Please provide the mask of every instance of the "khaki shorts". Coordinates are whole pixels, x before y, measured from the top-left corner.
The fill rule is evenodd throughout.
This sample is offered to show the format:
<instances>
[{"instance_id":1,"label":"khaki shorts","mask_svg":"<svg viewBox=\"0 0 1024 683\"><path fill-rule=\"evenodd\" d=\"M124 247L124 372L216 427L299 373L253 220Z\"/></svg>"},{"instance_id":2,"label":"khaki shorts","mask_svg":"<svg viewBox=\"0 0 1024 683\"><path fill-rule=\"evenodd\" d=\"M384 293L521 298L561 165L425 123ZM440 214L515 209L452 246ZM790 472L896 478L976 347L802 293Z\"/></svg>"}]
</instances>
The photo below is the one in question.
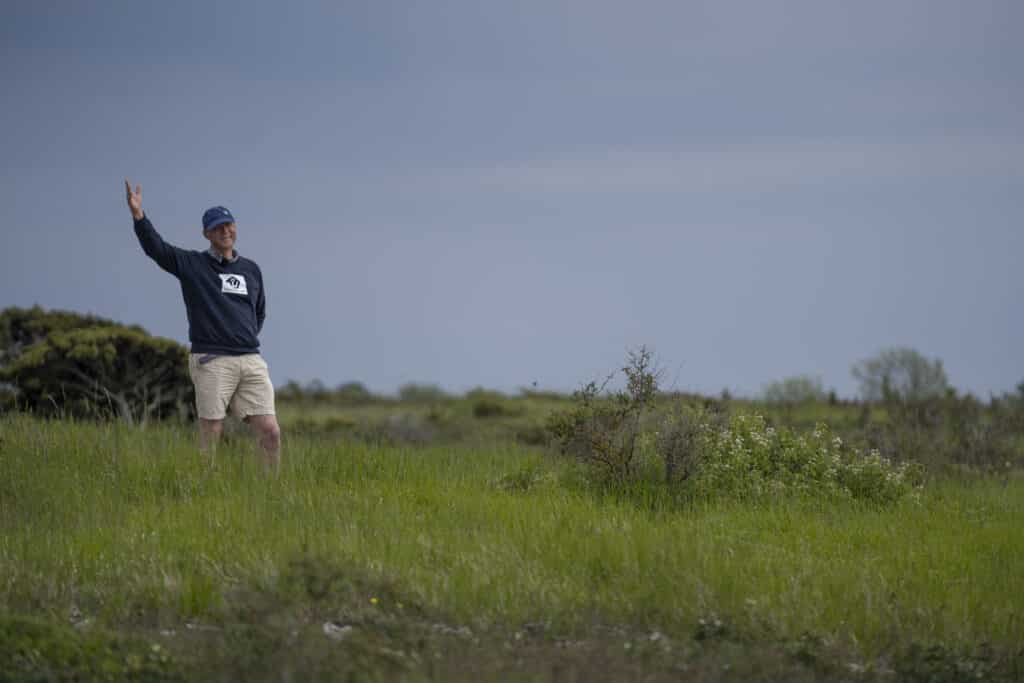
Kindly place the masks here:
<instances>
[{"instance_id":1,"label":"khaki shorts","mask_svg":"<svg viewBox=\"0 0 1024 683\"><path fill-rule=\"evenodd\" d=\"M191 353L189 357L189 370L195 389L198 416L203 419L220 420L225 418L228 410L240 420L253 415L275 415L274 389L270 379L268 366L259 354L248 354L235 356L225 355L214 356L210 360L210 355Z\"/></svg>"}]
</instances>

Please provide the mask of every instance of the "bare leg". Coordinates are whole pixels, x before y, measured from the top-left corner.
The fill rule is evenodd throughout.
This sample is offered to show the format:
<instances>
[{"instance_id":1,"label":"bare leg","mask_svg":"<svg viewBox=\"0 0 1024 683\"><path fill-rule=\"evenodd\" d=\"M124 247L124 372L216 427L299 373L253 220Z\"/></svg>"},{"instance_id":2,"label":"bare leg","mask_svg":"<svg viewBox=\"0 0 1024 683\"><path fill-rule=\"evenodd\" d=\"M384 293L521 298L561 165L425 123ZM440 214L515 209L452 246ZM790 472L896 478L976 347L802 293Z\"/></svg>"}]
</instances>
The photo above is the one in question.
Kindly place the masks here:
<instances>
[{"instance_id":1,"label":"bare leg","mask_svg":"<svg viewBox=\"0 0 1024 683\"><path fill-rule=\"evenodd\" d=\"M245 420L255 432L264 455L264 463L268 469L277 470L280 464L281 432L275 415L251 415Z\"/></svg>"},{"instance_id":2,"label":"bare leg","mask_svg":"<svg viewBox=\"0 0 1024 683\"><path fill-rule=\"evenodd\" d=\"M223 429L223 420L212 420L199 418L199 437L200 451L205 454L212 455L215 451Z\"/></svg>"}]
</instances>

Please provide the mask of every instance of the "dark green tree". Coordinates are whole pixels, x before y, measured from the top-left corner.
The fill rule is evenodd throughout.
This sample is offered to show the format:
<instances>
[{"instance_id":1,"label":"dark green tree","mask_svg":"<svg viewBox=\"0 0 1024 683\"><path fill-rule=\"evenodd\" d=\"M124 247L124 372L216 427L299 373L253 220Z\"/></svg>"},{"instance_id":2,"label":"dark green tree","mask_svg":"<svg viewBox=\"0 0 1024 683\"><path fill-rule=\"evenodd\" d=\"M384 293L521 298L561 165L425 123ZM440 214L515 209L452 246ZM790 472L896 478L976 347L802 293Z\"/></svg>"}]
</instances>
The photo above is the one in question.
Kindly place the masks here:
<instances>
[{"instance_id":1,"label":"dark green tree","mask_svg":"<svg viewBox=\"0 0 1024 683\"><path fill-rule=\"evenodd\" d=\"M187 417L193 412L193 391L187 368L187 350L176 342L151 336L139 327L127 327L99 318L60 311L45 312L41 309L15 310L8 309L0 315L5 324L0 330L4 353L0 366L0 383L8 383L16 388L18 405L39 414L55 414L84 417L117 417L131 423L172 416Z\"/></svg>"},{"instance_id":2,"label":"dark green tree","mask_svg":"<svg viewBox=\"0 0 1024 683\"><path fill-rule=\"evenodd\" d=\"M117 322L93 315L84 315L69 311L59 310L45 310L37 305L31 308L9 307L0 312L0 366L12 362L23 350L55 333L94 327L120 326ZM138 326L130 326L129 329L145 333L144 329Z\"/></svg>"}]
</instances>

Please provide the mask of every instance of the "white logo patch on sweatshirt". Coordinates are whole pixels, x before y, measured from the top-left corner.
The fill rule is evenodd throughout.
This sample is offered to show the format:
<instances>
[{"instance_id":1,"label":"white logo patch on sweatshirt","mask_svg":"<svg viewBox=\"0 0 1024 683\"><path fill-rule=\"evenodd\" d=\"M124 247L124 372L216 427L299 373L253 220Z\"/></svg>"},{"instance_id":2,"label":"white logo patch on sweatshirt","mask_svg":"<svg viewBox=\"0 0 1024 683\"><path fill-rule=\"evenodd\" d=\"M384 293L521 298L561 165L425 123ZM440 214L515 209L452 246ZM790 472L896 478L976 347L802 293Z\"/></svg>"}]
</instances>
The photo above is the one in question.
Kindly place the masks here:
<instances>
[{"instance_id":1,"label":"white logo patch on sweatshirt","mask_svg":"<svg viewBox=\"0 0 1024 683\"><path fill-rule=\"evenodd\" d=\"M222 293L242 295L248 295L247 287L244 275L230 274L218 274L222 281Z\"/></svg>"}]
</instances>

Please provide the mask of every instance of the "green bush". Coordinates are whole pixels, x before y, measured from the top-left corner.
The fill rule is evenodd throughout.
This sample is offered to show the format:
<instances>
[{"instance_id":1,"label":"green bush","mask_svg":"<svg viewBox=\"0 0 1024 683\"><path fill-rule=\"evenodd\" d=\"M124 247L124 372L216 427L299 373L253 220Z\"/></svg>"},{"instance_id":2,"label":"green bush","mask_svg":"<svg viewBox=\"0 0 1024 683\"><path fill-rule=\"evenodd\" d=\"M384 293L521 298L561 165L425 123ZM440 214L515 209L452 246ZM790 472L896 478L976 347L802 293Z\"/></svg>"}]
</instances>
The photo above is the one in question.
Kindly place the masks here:
<instances>
[{"instance_id":1,"label":"green bush","mask_svg":"<svg viewBox=\"0 0 1024 683\"><path fill-rule=\"evenodd\" d=\"M920 479L919 468L909 463L895 465L875 451L864 453L850 448L825 425L818 425L811 433L801 434L786 429L770 427L760 415L737 415L724 428L713 428L709 423L703 426L684 486L689 495L702 500L726 498L754 501L767 501L790 497L834 499L855 499L878 503L891 503L912 492Z\"/></svg>"},{"instance_id":2,"label":"green bush","mask_svg":"<svg viewBox=\"0 0 1024 683\"><path fill-rule=\"evenodd\" d=\"M1024 456L1018 442L1024 430L1024 410L1011 399L994 399L988 408L971 395L958 396L950 389L944 396L910 401L891 394L883 403L885 420L872 421L868 412L861 424L861 438L866 445L893 459L918 461L934 472L966 468L978 471L1001 471L1024 464Z\"/></svg>"},{"instance_id":3,"label":"green bush","mask_svg":"<svg viewBox=\"0 0 1024 683\"><path fill-rule=\"evenodd\" d=\"M679 401L674 409L662 418L654 434L654 448L664 462L665 480L671 486L689 478L700 461L700 451L702 434L708 428L717 429L728 424L725 403L695 404Z\"/></svg>"},{"instance_id":4,"label":"green bush","mask_svg":"<svg viewBox=\"0 0 1024 683\"><path fill-rule=\"evenodd\" d=\"M511 414L506 399L501 393L494 391L490 391L482 388L478 388L467 392L466 397L472 404L472 413L475 418L483 418L500 417Z\"/></svg>"},{"instance_id":5,"label":"green bush","mask_svg":"<svg viewBox=\"0 0 1024 683\"><path fill-rule=\"evenodd\" d=\"M824 402L827 397L821 378L807 375L800 375L772 382L766 385L762 392L763 400L768 402L789 405L814 402Z\"/></svg>"},{"instance_id":6,"label":"green bush","mask_svg":"<svg viewBox=\"0 0 1024 683\"><path fill-rule=\"evenodd\" d=\"M140 329L116 325L104 326L88 326L51 333L46 338L23 348L13 360L0 366L0 382L16 386L19 405L38 414L86 417L117 417L129 423L155 418L190 417L194 411L193 391L187 368L188 350L174 341L150 336Z\"/></svg>"},{"instance_id":7,"label":"green bush","mask_svg":"<svg viewBox=\"0 0 1024 683\"><path fill-rule=\"evenodd\" d=\"M363 405L373 403L376 399L372 392L361 382L352 381L340 384L335 388L333 397L337 402L349 405Z\"/></svg>"},{"instance_id":8,"label":"green bush","mask_svg":"<svg viewBox=\"0 0 1024 683\"><path fill-rule=\"evenodd\" d=\"M429 384L408 383L401 386L398 393L400 400L411 402L427 403L445 400L451 398L439 385Z\"/></svg>"},{"instance_id":9,"label":"green bush","mask_svg":"<svg viewBox=\"0 0 1024 683\"><path fill-rule=\"evenodd\" d=\"M517 442L526 445L540 446L548 444L551 437L544 425L531 422L515 429L514 433L514 437Z\"/></svg>"},{"instance_id":10,"label":"green bush","mask_svg":"<svg viewBox=\"0 0 1024 683\"><path fill-rule=\"evenodd\" d=\"M505 415L507 411L505 406L504 401L485 398L474 401L472 409L473 416L477 418L482 418L499 417Z\"/></svg>"},{"instance_id":11,"label":"green bush","mask_svg":"<svg viewBox=\"0 0 1024 683\"><path fill-rule=\"evenodd\" d=\"M6 365L18 357L23 351L55 334L96 327L124 327L115 321L91 315L83 315L72 311L56 310L46 310L38 306L28 309L11 307L0 310L0 365ZM148 334L141 326L130 326L128 329L144 334Z\"/></svg>"},{"instance_id":12,"label":"green bush","mask_svg":"<svg viewBox=\"0 0 1024 683\"><path fill-rule=\"evenodd\" d=\"M0 415L17 407L17 397L15 389L13 385L2 383L0 383Z\"/></svg>"},{"instance_id":13,"label":"green bush","mask_svg":"<svg viewBox=\"0 0 1024 683\"><path fill-rule=\"evenodd\" d=\"M657 393L657 377L652 368L652 353L642 346L638 351L630 353L627 364L622 369L628 382L625 389L605 394L604 388L614 375L610 376L601 386L592 381L573 394L573 407L567 410L555 411L549 416L547 427L562 454L574 457L600 479L623 482L633 479L637 471L638 440L641 435L641 421L645 411L653 401Z\"/></svg>"}]
</instances>

